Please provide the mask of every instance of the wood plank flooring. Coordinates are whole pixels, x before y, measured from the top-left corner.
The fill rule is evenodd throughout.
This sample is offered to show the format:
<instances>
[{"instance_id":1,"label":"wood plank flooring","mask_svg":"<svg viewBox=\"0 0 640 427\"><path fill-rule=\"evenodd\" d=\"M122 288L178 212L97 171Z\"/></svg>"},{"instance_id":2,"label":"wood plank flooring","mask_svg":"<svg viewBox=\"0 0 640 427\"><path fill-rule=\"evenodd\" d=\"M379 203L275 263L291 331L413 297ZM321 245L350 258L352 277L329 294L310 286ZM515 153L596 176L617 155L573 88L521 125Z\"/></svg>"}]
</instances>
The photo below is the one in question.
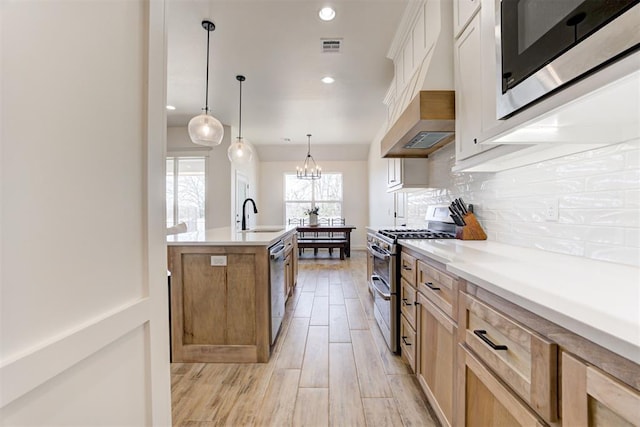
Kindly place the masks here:
<instances>
[{"instance_id":1,"label":"wood plank flooring","mask_svg":"<svg viewBox=\"0 0 640 427\"><path fill-rule=\"evenodd\" d=\"M337 258L300 258L298 284L286 307L287 314L269 362L265 364L197 364L175 363L171 365L173 426L437 426L417 381L403 361L388 350L373 317L372 302L367 286L366 273L366 252L352 250L352 257L342 261Z\"/></svg>"}]
</instances>

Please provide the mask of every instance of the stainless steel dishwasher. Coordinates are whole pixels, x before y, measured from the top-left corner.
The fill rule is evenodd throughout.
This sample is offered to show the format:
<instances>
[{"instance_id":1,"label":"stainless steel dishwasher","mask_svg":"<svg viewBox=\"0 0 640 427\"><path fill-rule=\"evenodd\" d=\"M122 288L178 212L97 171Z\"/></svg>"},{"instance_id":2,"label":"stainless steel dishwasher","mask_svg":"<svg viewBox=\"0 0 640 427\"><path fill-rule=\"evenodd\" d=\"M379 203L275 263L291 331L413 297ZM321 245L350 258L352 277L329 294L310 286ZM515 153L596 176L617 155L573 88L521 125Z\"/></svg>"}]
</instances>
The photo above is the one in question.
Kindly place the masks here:
<instances>
[{"instance_id":1,"label":"stainless steel dishwasher","mask_svg":"<svg viewBox=\"0 0 640 427\"><path fill-rule=\"evenodd\" d=\"M285 246L282 241L279 241L269 248L270 264L270 289L271 311L271 344L273 345L275 341L281 325L285 312Z\"/></svg>"}]
</instances>

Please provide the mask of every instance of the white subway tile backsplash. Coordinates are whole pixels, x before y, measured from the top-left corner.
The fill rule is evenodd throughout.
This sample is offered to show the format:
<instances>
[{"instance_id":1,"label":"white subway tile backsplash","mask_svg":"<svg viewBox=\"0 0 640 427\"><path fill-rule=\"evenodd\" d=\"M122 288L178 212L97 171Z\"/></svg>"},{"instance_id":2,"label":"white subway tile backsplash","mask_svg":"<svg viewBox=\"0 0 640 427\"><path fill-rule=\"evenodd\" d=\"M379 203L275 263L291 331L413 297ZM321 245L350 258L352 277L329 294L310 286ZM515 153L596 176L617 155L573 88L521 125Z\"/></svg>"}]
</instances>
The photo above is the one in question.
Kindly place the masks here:
<instances>
[{"instance_id":1,"label":"white subway tile backsplash","mask_svg":"<svg viewBox=\"0 0 640 427\"><path fill-rule=\"evenodd\" d=\"M640 229L624 229L625 237L625 245L627 246L636 247L640 247Z\"/></svg>"},{"instance_id":2,"label":"white subway tile backsplash","mask_svg":"<svg viewBox=\"0 0 640 427\"><path fill-rule=\"evenodd\" d=\"M636 150L634 151L629 151L624 154L625 156L625 168L628 169L636 169L640 168L640 150Z\"/></svg>"},{"instance_id":3,"label":"white subway tile backsplash","mask_svg":"<svg viewBox=\"0 0 640 427\"><path fill-rule=\"evenodd\" d=\"M623 172L603 175L599 175L588 177L586 180L586 190L593 191L629 189L639 188L640 183L640 169L634 170L627 170Z\"/></svg>"},{"instance_id":4,"label":"white subway tile backsplash","mask_svg":"<svg viewBox=\"0 0 640 427\"><path fill-rule=\"evenodd\" d=\"M591 258L601 260L633 265L640 265L640 248L636 247L606 245L602 245L587 243L585 250L585 256Z\"/></svg>"},{"instance_id":5,"label":"white subway tile backsplash","mask_svg":"<svg viewBox=\"0 0 640 427\"><path fill-rule=\"evenodd\" d=\"M625 207L635 209L640 209L640 190L629 190L625 192Z\"/></svg>"},{"instance_id":6,"label":"white subway tile backsplash","mask_svg":"<svg viewBox=\"0 0 640 427\"><path fill-rule=\"evenodd\" d=\"M452 143L429 157L429 167L440 188L409 194L409 223L424 224L424 206L431 204L445 204L460 196L468 203L474 204L476 213L490 240L556 252L640 266L640 156L640 140L635 140L496 173L450 173L454 161L454 147ZM559 207L559 221L545 221L547 202L555 203L556 199Z\"/></svg>"},{"instance_id":7,"label":"white subway tile backsplash","mask_svg":"<svg viewBox=\"0 0 640 427\"><path fill-rule=\"evenodd\" d=\"M559 197L559 209L570 208L621 208L625 207L625 193L622 191L608 191L606 192L586 192L566 194Z\"/></svg>"}]
</instances>

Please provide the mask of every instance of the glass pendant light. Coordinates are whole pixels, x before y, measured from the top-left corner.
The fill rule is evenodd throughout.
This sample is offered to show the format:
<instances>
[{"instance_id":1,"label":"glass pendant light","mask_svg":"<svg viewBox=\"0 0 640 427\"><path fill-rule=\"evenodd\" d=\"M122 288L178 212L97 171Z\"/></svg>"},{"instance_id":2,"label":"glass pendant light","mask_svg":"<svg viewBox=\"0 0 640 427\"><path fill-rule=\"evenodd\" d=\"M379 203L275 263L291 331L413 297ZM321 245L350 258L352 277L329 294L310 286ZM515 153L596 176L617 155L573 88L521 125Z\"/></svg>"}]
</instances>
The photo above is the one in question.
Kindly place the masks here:
<instances>
[{"instance_id":1,"label":"glass pendant light","mask_svg":"<svg viewBox=\"0 0 640 427\"><path fill-rule=\"evenodd\" d=\"M216 118L209 114L208 101L209 61L209 55L210 33L215 30L215 26L212 21L204 20L201 25L207 32L207 55L206 76L205 105L203 113L191 119L188 125L188 132L190 137L193 142L200 145L212 147L220 144L224 134L224 130L222 124Z\"/></svg>"},{"instance_id":2,"label":"glass pendant light","mask_svg":"<svg viewBox=\"0 0 640 427\"><path fill-rule=\"evenodd\" d=\"M321 169L316 163L310 153L310 140L311 134L307 134L308 140L308 150L307 155L304 162L303 167L296 167L297 171L297 179L306 179L315 180L321 178Z\"/></svg>"},{"instance_id":3,"label":"glass pendant light","mask_svg":"<svg viewBox=\"0 0 640 427\"><path fill-rule=\"evenodd\" d=\"M232 142L228 149L228 157L231 162L237 165L246 165L251 161L253 154L253 150L249 142L242 138L242 83L247 79L242 75L237 75L236 78L239 82L240 91L239 92L239 129L238 136L235 142Z\"/></svg>"}]
</instances>

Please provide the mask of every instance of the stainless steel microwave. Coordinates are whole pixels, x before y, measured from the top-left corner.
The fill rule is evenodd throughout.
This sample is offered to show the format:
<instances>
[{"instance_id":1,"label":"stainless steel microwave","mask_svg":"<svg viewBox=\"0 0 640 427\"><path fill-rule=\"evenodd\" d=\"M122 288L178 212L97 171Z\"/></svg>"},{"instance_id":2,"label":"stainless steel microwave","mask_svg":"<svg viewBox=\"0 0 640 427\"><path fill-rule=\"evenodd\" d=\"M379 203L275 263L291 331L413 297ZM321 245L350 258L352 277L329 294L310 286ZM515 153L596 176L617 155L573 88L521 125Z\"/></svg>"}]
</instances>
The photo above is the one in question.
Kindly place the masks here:
<instances>
[{"instance_id":1,"label":"stainless steel microwave","mask_svg":"<svg viewBox=\"0 0 640 427\"><path fill-rule=\"evenodd\" d=\"M535 101L539 100L569 83L587 75L640 48L640 0L499 0L496 9L496 56L498 60L497 85L497 108L498 118L506 118Z\"/></svg>"}]
</instances>

